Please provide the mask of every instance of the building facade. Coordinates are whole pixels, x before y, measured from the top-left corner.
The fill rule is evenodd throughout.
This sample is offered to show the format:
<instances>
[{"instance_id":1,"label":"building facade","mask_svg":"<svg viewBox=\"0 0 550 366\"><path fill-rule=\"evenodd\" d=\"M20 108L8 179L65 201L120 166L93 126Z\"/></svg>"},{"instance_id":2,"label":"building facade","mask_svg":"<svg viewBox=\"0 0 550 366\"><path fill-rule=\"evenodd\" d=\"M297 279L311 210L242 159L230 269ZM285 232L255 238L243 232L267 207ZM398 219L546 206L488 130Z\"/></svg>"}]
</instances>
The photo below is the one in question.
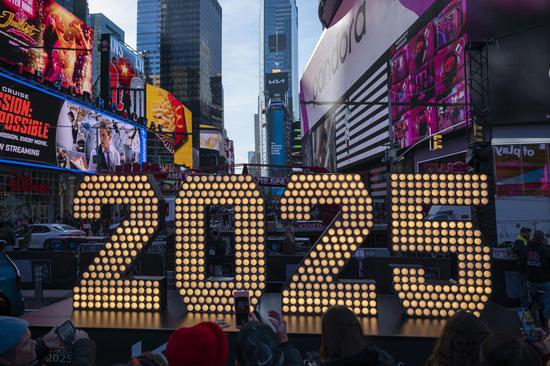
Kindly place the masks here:
<instances>
[{"instance_id":1,"label":"building facade","mask_svg":"<svg viewBox=\"0 0 550 366\"><path fill-rule=\"evenodd\" d=\"M145 70L148 77L148 82L156 86L160 86L160 62L161 56L160 52L161 38L161 0L138 0L137 29L137 51L145 53Z\"/></svg>"},{"instance_id":2,"label":"building facade","mask_svg":"<svg viewBox=\"0 0 550 366\"><path fill-rule=\"evenodd\" d=\"M185 105L190 109L193 115L193 125L194 147L196 151L200 151L200 134L201 128L214 129L221 133L223 129L223 102L222 71L222 8L217 0L163 0L162 4L161 25L161 87L169 91ZM200 162L198 166L205 166Z\"/></svg>"},{"instance_id":3,"label":"building facade","mask_svg":"<svg viewBox=\"0 0 550 366\"><path fill-rule=\"evenodd\" d=\"M70 11L79 18L88 24L90 24L90 18L88 0L58 0L57 2L65 8Z\"/></svg>"},{"instance_id":4,"label":"building facade","mask_svg":"<svg viewBox=\"0 0 550 366\"><path fill-rule=\"evenodd\" d=\"M259 86L258 111L260 126L259 136L261 148L260 161L265 164L273 163L274 159L271 152L282 153L274 160L289 162L291 146L289 134L292 122L299 119L298 81L298 11L295 0L262 0L260 4L260 39L259 48L260 54L259 71L260 79ZM270 118L270 107L275 98L276 111L273 115L279 117L281 102L286 112L284 127L284 141L273 141L274 137L273 130L270 125L270 120L280 122L278 118ZM285 79L285 91L277 87L275 93L269 90L274 80L273 74L283 74ZM273 84L280 87L280 84Z\"/></svg>"},{"instance_id":5,"label":"building facade","mask_svg":"<svg viewBox=\"0 0 550 366\"><path fill-rule=\"evenodd\" d=\"M93 82L95 86L93 90L94 98L99 95L100 84L99 80L100 76L101 62L101 53L97 51L101 41L101 34L110 34L114 36L118 39L124 42L125 38L125 31L122 29L102 13L90 14L90 24L94 29L93 75Z\"/></svg>"}]
</instances>

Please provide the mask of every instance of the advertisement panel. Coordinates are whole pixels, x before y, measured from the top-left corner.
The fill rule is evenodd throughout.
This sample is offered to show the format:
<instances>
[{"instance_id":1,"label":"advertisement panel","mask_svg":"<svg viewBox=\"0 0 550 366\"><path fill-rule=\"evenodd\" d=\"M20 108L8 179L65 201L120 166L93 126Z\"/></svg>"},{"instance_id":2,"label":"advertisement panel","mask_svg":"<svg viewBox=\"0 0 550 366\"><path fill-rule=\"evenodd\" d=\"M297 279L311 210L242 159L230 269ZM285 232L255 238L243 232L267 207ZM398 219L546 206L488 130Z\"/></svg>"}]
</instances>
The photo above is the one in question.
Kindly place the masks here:
<instances>
[{"instance_id":1,"label":"advertisement panel","mask_svg":"<svg viewBox=\"0 0 550 366\"><path fill-rule=\"evenodd\" d=\"M289 89L288 82L288 72L281 72L279 73L269 73L265 75L265 89L269 95L281 94L285 94Z\"/></svg>"},{"instance_id":2,"label":"advertisement panel","mask_svg":"<svg viewBox=\"0 0 550 366\"><path fill-rule=\"evenodd\" d=\"M220 152L222 147L222 137L220 132L216 130L204 130L204 129L200 131L200 149L214 150Z\"/></svg>"},{"instance_id":3,"label":"advertisement panel","mask_svg":"<svg viewBox=\"0 0 550 366\"><path fill-rule=\"evenodd\" d=\"M10 160L66 169L91 172L106 171L114 171L117 166L126 163L140 163L145 160L146 141L144 141L145 131L143 129L110 117L80 104L63 99L55 95L21 83L7 76L0 76L0 157L4 160Z\"/></svg>"},{"instance_id":4,"label":"advertisement panel","mask_svg":"<svg viewBox=\"0 0 550 366\"><path fill-rule=\"evenodd\" d=\"M267 121L268 127L268 141L270 142L269 153L269 164L274 165L287 165L286 132L286 110L284 106L285 105L272 103L268 109Z\"/></svg>"},{"instance_id":5,"label":"advertisement panel","mask_svg":"<svg viewBox=\"0 0 550 366\"><path fill-rule=\"evenodd\" d=\"M435 0L421 0L417 1L407 0L361 0L356 2L349 12L333 26L325 30L318 43L316 48L307 65L301 81L302 118L304 126L304 134L308 133L322 118L325 113L331 108L331 104L317 104L313 102L331 102L339 100L350 88L373 64L418 18Z\"/></svg>"},{"instance_id":6,"label":"advertisement panel","mask_svg":"<svg viewBox=\"0 0 550 366\"><path fill-rule=\"evenodd\" d=\"M14 65L21 64L24 70L33 74L37 71L41 72L45 80L55 83L59 82L62 87L67 88L74 87L79 95L85 92L92 93L92 65L93 29L53 0L0 0L0 60Z\"/></svg>"},{"instance_id":7,"label":"advertisement panel","mask_svg":"<svg viewBox=\"0 0 550 366\"><path fill-rule=\"evenodd\" d=\"M147 127L155 132L156 136L163 141L165 147L174 154L174 164L193 167L192 126L192 115L191 111L169 92L161 88L148 84L146 86L146 105Z\"/></svg>"},{"instance_id":8,"label":"advertisement panel","mask_svg":"<svg viewBox=\"0 0 550 366\"><path fill-rule=\"evenodd\" d=\"M519 196L545 196L550 197L550 145L544 144L527 144L523 145L500 145L494 146L495 168L497 187L497 196L501 197L506 196L510 197Z\"/></svg>"},{"instance_id":9,"label":"advertisement panel","mask_svg":"<svg viewBox=\"0 0 550 366\"><path fill-rule=\"evenodd\" d=\"M450 132L457 125L466 126L466 68L465 64L467 36L465 32L466 24L466 0L453 0L417 33L403 36L390 50L393 54L389 62L390 76L390 99L392 104L391 117L393 123L394 139L402 149L411 146L433 134Z\"/></svg>"},{"instance_id":10,"label":"advertisement panel","mask_svg":"<svg viewBox=\"0 0 550 366\"><path fill-rule=\"evenodd\" d=\"M235 161L234 146L234 141L226 138L225 141L225 157L227 162L228 168L228 173L230 174L234 174L235 172Z\"/></svg>"},{"instance_id":11,"label":"advertisement panel","mask_svg":"<svg viewBox=\"0 0 550 366\"><path fill-rule=\"evenodd\" d=\"M125 113L129 116L135 115L138 118L145 116L145 83L144 60L143 56L134 51L129 48L122 42L110 34L102 34L101 39L101 50L102 54L101 61L101 95L104 100L108 100L112 108L118 113Z\"/></svg>"}]
</instances>

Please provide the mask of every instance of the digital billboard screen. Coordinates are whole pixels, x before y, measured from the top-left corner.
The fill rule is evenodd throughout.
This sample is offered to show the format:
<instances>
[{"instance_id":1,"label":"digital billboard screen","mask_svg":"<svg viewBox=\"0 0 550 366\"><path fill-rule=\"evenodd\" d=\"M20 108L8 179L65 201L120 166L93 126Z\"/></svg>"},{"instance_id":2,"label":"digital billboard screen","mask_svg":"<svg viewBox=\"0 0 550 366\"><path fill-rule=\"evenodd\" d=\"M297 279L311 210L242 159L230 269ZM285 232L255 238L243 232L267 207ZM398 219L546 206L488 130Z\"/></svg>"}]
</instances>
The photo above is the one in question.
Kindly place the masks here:
<instances>
[{"instance_id":1,"label":"digital billboard screen","mask_svg":"<svg viewBox=\"0 0 550 366\"><path fill-rule=\"evenodd\" d=\"M0 0L0 60L13 65L21 64L24 70L33 74L37 71L41 72L46 81L58 83L66 89L74 87L79 95L85 92L92 93L92 63L93 29L53 0Z\"/></svg>"},{"instance_id":2,"label":"digital billboard screen","mask_svg":"<svg viewBox=\"0 0 550 366\"><path fill-rule=\"evenodd\" d=\"M182 104L177 98L167 91L161 88L148 84L146 86L146 105L147 127L155 131L157 138L163 140L165 147L174 154L174 164L193 167L192 120L192 112Z\"/></svg>"},{"instance_id":3,"label":"digital billboard screen","mask_svg":"<svg viewBox=\"0 0 550 366\"><path fill-rule=\"evenodd\" d=\"M394 141L402 148L408 147L435 133L446 133L454 130L453 126L464 126L466 121L466 88L465 67L467 35L465 31L466 27L466 0L452 0L417 32L401 38L391 49L392 56L389 63L390 77L391 115L393 126Z\"/></svg>"},{"instance_id":4,"label":"digital billboard screen","mask_svg":"<svg viewBox=\"0 0 550 366\"><path fill-rule=\"evenodd\" d=\"M146 146L144 129L108 116L90 108L29 86L7 76L0 76L0 155L2 159L66 169L90 172L114 172L117 166L127 163L140 163L145 160L144 153Z\"/></svg>"},{"instance_id":5,"label":"digital billboard screen","mask_svg":"<svg viewBox=\"0 0 550 366\"><path fill-rule=\"evenodd\" d=\"M144 60L143 56L134 51L129 48L122 42L110 34L102 34L101 39L101 50L102 54L101 63L101 94L103 99L108 101L117 113L122 113L126 112L129 116L133 114L138 117L145 117L145 83Z\"/></svg>"}]
</instances>

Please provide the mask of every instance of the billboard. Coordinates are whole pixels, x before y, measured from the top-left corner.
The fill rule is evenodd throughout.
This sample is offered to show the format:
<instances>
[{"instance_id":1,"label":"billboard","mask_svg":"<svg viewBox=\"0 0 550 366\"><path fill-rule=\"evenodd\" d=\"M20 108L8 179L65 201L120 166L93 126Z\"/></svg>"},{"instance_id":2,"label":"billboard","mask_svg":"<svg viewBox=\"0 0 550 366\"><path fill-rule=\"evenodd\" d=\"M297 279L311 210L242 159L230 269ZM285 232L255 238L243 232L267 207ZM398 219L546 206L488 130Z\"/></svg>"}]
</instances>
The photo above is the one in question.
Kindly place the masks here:
<instances>
[{"instance_id":1,"label":"billboard","mask_svg":"<svg viewBox=\"0 0 550 366\"><path fill-rule=\"evenodd\" d=\"M155 131L157 138L162 140L166 148L174 154L174 164L193 167L192 120L192 115L191 111L169 92L161 88L148 84L146 86L146 105L147 127Z\"/></svg>"},{"instance_id":2,"label":"billboard","mask_svg":"<svg viewBox=\"0 0 550 366\"><path fill-rule=\"evenodd\" d=\"M145 116L145 83L144 60L143 56L134 51L129 48L122 42L110 34L101 34L101 96L116 112L130 116L134 115L138 118Z\"/></svg>"},{"instance_id":3,"label":"billboard","mask_svg":"<svg viewBox=\"0 0 550 366\"><path fill-rule=\"evenodd\" d=\"M216 130L210 130L202 129L200 132L200 149L213 150L220 152L222 148L222 137L220 132Z\"/></svg>"},{"instance_id":4,"label":"billboard","mask_svg":"<svg viewBox=\"0 0 550 366\"><path fill-rule=\"evenodd\" d=\"M358 0L351 8L337 23L324 31L307 65L300 83L302 109L303 133L307 134L322 118L331 109L331 104L316 104L312 102L329 102L338 101L362 76L390 46L396 40L404 33L435 0ZM342 6L347 6L350 2L342 2Z\"/></svg>"},{"instance_id":5,"label":"billboard","mask_svg":"<svg viewBox=\"0 0 550 366\"><path fill-rule=\"evenodd\" d=\"M226 138L225 141L225 157L227 162L228 168L228 173L231 174L235 174L235 161L234 146L234 141Z\"/></svg>"},{"instance_id":6,"label":"billboard","mask_svg":"<svg viewBox=\"0 0 550 366\"><path fill-rule=\"evenodd\" d=\"M92 63L93 29L53 0L0 0L0 60L13 65L21 64L24 70L33 74L37 71L41 72L46 80L53 83L59 82L62 87L67 88L74 87L78 94L85 92L92 93Z\"/></svg>"},{"instance_id":7,"label":"billboard","mask_svg":"<svg viewBox=\"0 0 550 366\"><path fill-rule=\"evenodd\" d=\"M394 141L398 143L400 148L409 147L435 133L445 133L454 130L454 126L466 127L466 46L467 42L466 27L466 0L452 0L417 32L405 35L389 50L392 54L389 62L390 98L392 104L391 115Z\"/></svg>"},{"instance_id":8,"label":"billboard","mask_svg":"<svg viewBox=\"0 0 550 366\"><path fill-rule=\"evenodd\" d=\"M288 81L288 72L281 72L279 73L269 73L265 75L265 89L269 95L280 94L286 94L289 88Z\"/></svg>"},{"instance_id":9,"label":"billboard","mask_svg":"<svg viewBox=\"0 0 550 366\"><path fill-rule=\"evenodd\" d=\"M144 129L108 116L90 108L22 83L8 76L0 76L0 155L4 159L59 168L90 172L113 171L120 165L126 163L140 163L145 160L145 151L146 145Z\"/></svg>"},{"instance_id":10,"label":"billboard","mask_svg":"<svg viewBox=\"0 0 550 366\"><path fill-rule=\"evenodd\" d=\"M272 103L269 107L267 112L268 140L270 144L268 152L269 152L268 160L271 165L287 165L286 132L286 109L282 103Z\"/></svg>"}]
</instances>

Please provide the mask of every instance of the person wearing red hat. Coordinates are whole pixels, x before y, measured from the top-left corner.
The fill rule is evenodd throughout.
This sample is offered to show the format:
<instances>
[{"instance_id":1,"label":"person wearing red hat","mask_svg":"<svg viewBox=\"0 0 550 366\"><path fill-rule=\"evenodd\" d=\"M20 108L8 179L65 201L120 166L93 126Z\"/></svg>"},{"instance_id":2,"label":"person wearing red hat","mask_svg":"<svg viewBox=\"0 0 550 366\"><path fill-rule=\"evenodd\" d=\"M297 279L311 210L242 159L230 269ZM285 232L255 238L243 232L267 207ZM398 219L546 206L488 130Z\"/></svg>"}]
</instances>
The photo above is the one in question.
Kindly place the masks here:
<instances>
[{"instance_id":1,"label":"person wearing red hat","mask_svg":"<svg viewBox=\"0 0 550 366\"><path fill-rule=\"evenodd\" d=\"M188 328L180 328L173 332L169 338L165 352L169 366L185 366L189 365L198 366L225 366L228 355L228 347L226 335L216 323L204 322Z\"/></svg>"}]
</instances>

